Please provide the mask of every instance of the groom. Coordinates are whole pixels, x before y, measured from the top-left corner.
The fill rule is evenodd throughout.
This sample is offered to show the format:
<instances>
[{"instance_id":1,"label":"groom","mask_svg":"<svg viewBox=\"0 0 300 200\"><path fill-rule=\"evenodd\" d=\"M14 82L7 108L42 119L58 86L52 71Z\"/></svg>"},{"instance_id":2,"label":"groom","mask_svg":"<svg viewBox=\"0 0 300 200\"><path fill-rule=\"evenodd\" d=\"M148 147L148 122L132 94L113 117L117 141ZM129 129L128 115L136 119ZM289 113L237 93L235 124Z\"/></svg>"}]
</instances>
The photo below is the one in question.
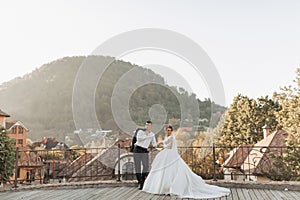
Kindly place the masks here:
<instances>
[{"instance_id":1,"label":"groom","mask_svg":"<svg viewBox=\"0 0 300 200\"><path fill-rule=\"evenodd\" d=\"M152 123L151 121L147 121L145 125L146 130L139 130L137 134L137 141L135 144L133 152L135 167L136 175L138 182L139 186L139 190L142 190L149 168L149 163L148 148L151 142L154 147L158 146L157 145L157 142L155 137L155 133L151 132ZM141 170L141 166L142 164L142 168Z\"/></svg>"}]
</instances>

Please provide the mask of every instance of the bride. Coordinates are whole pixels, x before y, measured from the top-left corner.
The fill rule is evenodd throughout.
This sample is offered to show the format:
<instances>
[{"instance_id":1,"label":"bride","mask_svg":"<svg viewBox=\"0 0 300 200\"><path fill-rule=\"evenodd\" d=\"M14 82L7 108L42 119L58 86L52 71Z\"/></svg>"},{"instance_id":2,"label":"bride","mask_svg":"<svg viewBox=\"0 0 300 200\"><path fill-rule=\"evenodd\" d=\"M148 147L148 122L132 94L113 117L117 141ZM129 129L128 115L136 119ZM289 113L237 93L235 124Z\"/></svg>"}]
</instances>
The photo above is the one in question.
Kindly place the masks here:
<instances>
[{"instance_id":1,"label":"bride","mask_svg":"<svg viewBox=\"0 0 300 200\"><path fill-rule=\"evenodd\" d=\"M145 182L143 187L143 191L150 193L157 194L170 194L179 196L181 198L217 198L231 194L229 189L207 184L203 180L201 177L192 172L183 160L178 153L176 141L174 136L172 132L173 130L172 126L168 126L166 130L166 137L163 142L164 149L158 153L153 162L151 168L150 172Z\"/></svg>"}]
</instances>

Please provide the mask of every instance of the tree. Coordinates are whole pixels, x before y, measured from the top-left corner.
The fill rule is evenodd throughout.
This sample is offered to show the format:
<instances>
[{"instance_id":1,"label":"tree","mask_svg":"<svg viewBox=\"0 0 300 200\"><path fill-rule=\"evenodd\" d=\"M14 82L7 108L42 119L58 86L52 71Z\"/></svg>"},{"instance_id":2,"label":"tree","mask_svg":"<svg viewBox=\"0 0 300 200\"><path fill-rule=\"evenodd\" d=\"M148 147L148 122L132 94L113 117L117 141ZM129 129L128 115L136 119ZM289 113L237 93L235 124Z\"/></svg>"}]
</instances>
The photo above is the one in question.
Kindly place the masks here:
<instances>
[{"instance_id":1,"label":"tree","mask_svg":"<svg viewBox=\"0 0 300 200\"><path fill-rule=\"evenodd\" d=\"M274 99L280 102L282 109L278 112L276 116L279 124L279 127L283 129L288 132L288 137L286 143L288 147L286 152L279 162L275 163L280 166L284 166L281 168L286 171L289 176L279 177L285 180L299 180L300 170L299 168L300 164L300 105L300 67L297 70L297 76L295 81L296 85L292 86L290 85L281 89L281 93L274 93Z\"/></svg>"},{"instance_id":2,"label":"tree","mask_svg":"<svg viewBox=\"0 0 300 200\"><path fill-rule=\"evenodd\" d=\"M15 146L15 140L11 138L6 134L8 134L7 130L2 127L0 127L0 182L6 182L14 174L15 160L15 155L16 151Z\"/></svg>"},{"instance_id":3,"label":"tree","mask_svg":"<svg viewBox=\"0 0 300 200\"><path fill-rule=\"evenodd\" d=\"M288 132L289 136L287 140L287 149L284 154L277 157L274 166L279 167L273 172L271 171L271 178L275 180L298 180L300 172L299 170L300 160L300 81L300 67L297 70L296 86L289 86L282 88L280 93L274 93L272 100L268 96L259 98L255 100L251 99L246 96L239 95L234 98L233 102L224 115L224 121L222 120L218 123L223 123L223 128L219 131L221 136L217 143L219 146L237 146L243 144L253 144L262 139L262 125L267 124L271 130L282 129Z\"/></svg>"},{"instance_id":4,"label":"tree","mask_svg":"<svg viewBox=\"0 0 300 200\"><path fill-rule=\"evenodd\" d=\"M276 119L276 113L280 110L280 106L277 102L272 100L268 96L259 98L255 100L240 94L234 98L233 102L226 112L224 116L224 124L220 134L220 138L217 145L233 146L237 146L243 144L254 144L263 138L262 132L262 128L264 124L268 124L271 130L275 130L278 123Z\"/></svg>"},{"instance_id":5,"label":"tree","mask_svg":"<svg viewBox=\"0 0 300 200\"><path fill-rule=\"evenodd\" d=\"M289 136L287 141L288 145L300 145L300 90L300 68L298 68L297 71L297 75L296 80L293 81L296 83L296 86L289 85L289 86L281 88L281 93L274 93L273 97L279 102L282 108L277 114L276 116L280 127L281 128L285 130L289 133Z\"/></svg>"}]
</instances>

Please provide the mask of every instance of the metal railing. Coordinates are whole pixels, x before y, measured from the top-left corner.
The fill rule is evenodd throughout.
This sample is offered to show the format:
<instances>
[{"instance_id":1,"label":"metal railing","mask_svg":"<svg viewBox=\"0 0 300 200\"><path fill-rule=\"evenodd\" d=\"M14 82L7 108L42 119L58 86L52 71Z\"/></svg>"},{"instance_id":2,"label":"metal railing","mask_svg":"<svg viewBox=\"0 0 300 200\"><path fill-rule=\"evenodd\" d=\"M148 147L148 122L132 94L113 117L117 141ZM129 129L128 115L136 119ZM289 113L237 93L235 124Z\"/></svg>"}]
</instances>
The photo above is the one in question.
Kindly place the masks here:
<instances>
[{"instance_id":1,"label":"metal railing","mask_svg":"<svg viewBox=\"0 0 300 200\"><path fill-rule=\"evenodd\" d=\"M17 149L16 156L15 175L11 181L16 188L20 184L43 184L61 182L74 182L85 181L108 180L114 180L118 181L125 180L135 180L134 169L133 154L129 152L129 148L120 147L120 145L107 148L56 149L50 150L21 150ZM300 180L300 171L299 166L291 167L291 158L300 158L300 147L282 147L278 146L268 147L261 147L246 145L238 147L218 146L184 147L178 147L178 151L182 158L193 171L204 179L217 179L254 181L262 178L266 178L274 180L284 180L289 177L292 180ZM151 149L149 153L150 166L158 151L157 149Z\"/></svg>"}]
</instances>

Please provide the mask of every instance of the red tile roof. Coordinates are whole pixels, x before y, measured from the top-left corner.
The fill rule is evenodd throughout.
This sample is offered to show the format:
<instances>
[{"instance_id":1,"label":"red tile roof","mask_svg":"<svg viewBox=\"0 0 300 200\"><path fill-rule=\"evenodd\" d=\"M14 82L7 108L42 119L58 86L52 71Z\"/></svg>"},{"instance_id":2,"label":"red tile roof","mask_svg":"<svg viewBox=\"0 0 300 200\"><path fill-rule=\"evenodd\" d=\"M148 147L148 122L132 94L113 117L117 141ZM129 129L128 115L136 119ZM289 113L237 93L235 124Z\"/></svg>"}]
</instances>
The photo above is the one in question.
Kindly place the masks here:
<instances>
[{"instance_id":1,"label":"red tile roof","mask_svg":"<svg viewBox=\"0 0 300 200\"><path fill-rule=\"evenodd\" d=\"M88 162L93 159L94 155L90 154L92 153L87 153L83 155L82 155L72 162L60 172L59 172L58 176L63 177L69 178L76 172L81 168Z\"/></svg>"},{"instance_id":2,"label":"red tile roof","mask_svg":"<svg viewBox=\"0 0 300 200\"><path fill-rule=\"evenodd\" d=\"M16 125L17 127L17 125L22 127L28 131L30 130L26 127L25 126L21 121L16 120L12 120L10 121L6 121L6 125L5 123L6 129L9 129Z\"/></svg>"},{"instance_id":3,"label":"red tile roof","mask_svg":"<svg viewBox=\"0 0 300 200\"><path fill-rule=\"evenodd\" d=\"M245 171L251 173L257 173L255 174L263 173L264 170L272 166L273 159L269 155L268 157L270 151L273 154L281 154L283 150L282 147L285 147L285 141L288 135L286 131L282 130L279 130L274 132L265 138L254 145L243 145L232 151L230 157L225 161L224 166L226 168L240 168L241 171Z\"/></svg>"},{"instance_id":4,"label":"red tile roof","mask_svg":"<svg viewBox=\"0 0 300 200\"><path fill-rule=\"evenodd\" d=\"M282 147L286 147L285 143L287 136L288 135L286 131L282 130L279 130L274 132L268 136L264 139L255 144L253 148L249 153L247 158L246 159L247 162L244 162L241 168L249 172L262 173L265 169L268 170L271 166L272 168L272 162L275 160L269 154L270 152L275 155L281 154L283 150Z\"/></svg>"},{"instance_id":5,"label":"red tile roof","mask_svg":"<svg viewBox=\"0 0 300 200\"><path fill-rule=\"evenodd\" d=\"M229 158L225 161L224 166L226 168L240 168L241 166L245 161L245 160L249 154L253 147L253 145L242 145L238 147L231 151Z\"/></svg>"},{"instance_id":6,"label":"red tile roof","mask_svg":"<svg viewBox=\"0 0 300 200\"><path fill-rule=\"evenodd\" d=\"M115 163L117 162L119 150L120 150L120 155L128 154L129 148L131 143L131 139L127 139L123 140L118 140L112 145L106 149L101 150L99 153L87 154L82 156L65 168L68 168L68 172L67 171L63 171L58 175L62 176L66 176L68 179L68 181L83 181L106 180L111 180L112 176L114 176L114 171ZM155 157L150 157L150 164L154 158ZM118 148L119 143L121 148Z\"/></svg>"},{"instance_id":7,"label":"red tile roof","mask_svg":"<svg viewBox=\"0 0 300 200\"><path fill-rule=\"evenodd\" d=\"M5 124L7 130L8 129L9 129L18 121L16 120L12 121L6 121L6 126Z\"/></svg>"}]
</instances>

